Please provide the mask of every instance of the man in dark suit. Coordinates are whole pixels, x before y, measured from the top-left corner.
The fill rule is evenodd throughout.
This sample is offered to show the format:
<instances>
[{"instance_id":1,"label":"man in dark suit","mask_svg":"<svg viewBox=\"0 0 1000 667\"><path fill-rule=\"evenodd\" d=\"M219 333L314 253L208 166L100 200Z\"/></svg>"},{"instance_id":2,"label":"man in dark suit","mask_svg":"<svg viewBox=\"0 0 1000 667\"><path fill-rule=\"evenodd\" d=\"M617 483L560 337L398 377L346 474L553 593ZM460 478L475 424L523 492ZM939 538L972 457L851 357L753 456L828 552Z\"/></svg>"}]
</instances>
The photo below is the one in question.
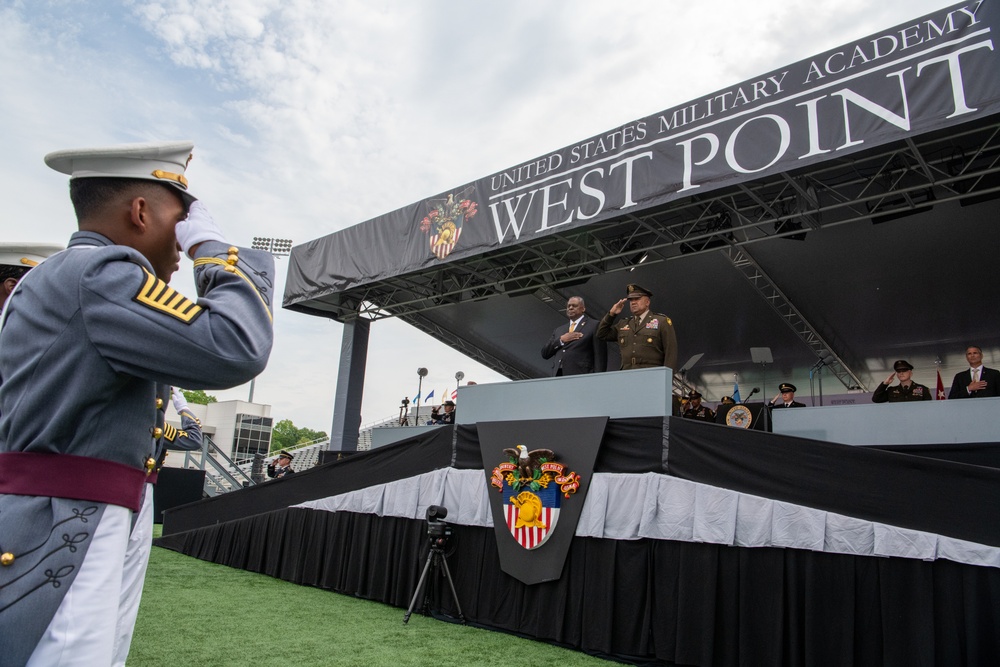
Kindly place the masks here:
<instances>
[{"instance_id":1,"label":"man in dark suit","mask_svg":"<svg viewBox=\"0 0 1000 667\"><path fill-rule=\"evenodd\" d=\"M543 359L556 357L553 363L554 376L582 374L605 371L607 366L607 356L606 343L596 336L597 322L585 316L586 307L582 297L574 296L568 299L566 307L567 323L556 328L541 352Z\"/></svg>"},{"instance_id":2,"label":"man in dark suit","mask_svg":"<svg viewBox=\"0 0 1000 667\"><path fill-rule=\"evenodd\" d=\"M1000 396L1000 371L984 367L982 363L983 354L981 348L977 346L969 346L966 351L966 357L970 368L955 375L948 399L988 397L995 397Z\"/></svg>"}]
</instances>

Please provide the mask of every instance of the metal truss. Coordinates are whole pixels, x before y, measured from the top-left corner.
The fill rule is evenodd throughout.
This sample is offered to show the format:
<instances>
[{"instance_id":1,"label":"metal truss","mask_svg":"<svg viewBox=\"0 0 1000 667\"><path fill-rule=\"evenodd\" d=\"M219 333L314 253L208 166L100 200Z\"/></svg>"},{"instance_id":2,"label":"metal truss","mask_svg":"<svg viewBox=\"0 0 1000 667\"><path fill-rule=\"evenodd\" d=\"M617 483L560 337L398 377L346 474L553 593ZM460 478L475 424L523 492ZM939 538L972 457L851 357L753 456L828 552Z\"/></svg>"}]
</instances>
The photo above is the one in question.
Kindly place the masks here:
<instances>
[{"instance_id":1,"label":"metal truss","mask_svg":"<svg viewBox=\"0 0 1000 667\"><path fill-rule=\"evenodd\" d=\"M1000 195L1000 120L992 118L920 136L842 158L835 157L814 166L723 187L707 193L588 226L549 235L473 257L446 262L426 269L382 280L317 299L309 308L341 321L400 317L453 347L464 346L463 352L510 378L525 377L524 372L442 330L418 314L447 306L503 295L538 293L540 298L551 298L551 291L583 283L595 276L626 270L641 262L672 261L693 253L722 252L846 386L864 386L833 341L824 340L752 260L746 249L754 243L782 237L799 238L813 230L864 220L876 222L909 215L945 201L969 202Z\"/></svg>"},{"instance_id":2,"label":"metal truss","mask_svg":"<svg viewBox=\"0 0 1000 667\"><path fill-rule=\"evenodd\" d=\"M733 246L724 251L736 269L740 271L748 281L781 318L816 355L847 389L859 388L867 391L866 385L842 357L843 351L838 352L838 348L828 342L807 320L756 262L746 249Z\"/></svg>"}]
</instances>

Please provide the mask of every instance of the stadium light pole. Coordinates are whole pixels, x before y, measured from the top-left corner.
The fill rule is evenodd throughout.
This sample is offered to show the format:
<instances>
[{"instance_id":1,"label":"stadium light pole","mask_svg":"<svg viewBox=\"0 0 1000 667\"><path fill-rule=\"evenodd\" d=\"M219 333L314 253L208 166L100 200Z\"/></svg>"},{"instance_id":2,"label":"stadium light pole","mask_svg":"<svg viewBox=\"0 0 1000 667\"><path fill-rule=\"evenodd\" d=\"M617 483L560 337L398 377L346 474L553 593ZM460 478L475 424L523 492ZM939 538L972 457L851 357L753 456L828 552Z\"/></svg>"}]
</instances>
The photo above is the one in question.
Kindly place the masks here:
<instances>
[{"instance_id":1,"label":"stadium light pole","mask_svg":"<svg viewBox=\"0 0 1000 667\"><path fill-rule=\"evenodd\" d=\"M419 414L420 402L422 398L422 380L428 373L428 369L424 367L420 367L417 369L418 379L418 392L415 400L416 408L415 425L419 425Z\"/></svg>"},{"instance_id":2,"label":"stadium light pole","mask_svg":"<svg viewBox=\"0 0 1000 667\"><path fill-rule=\"evenodd\" d=\"M251 248L255 250L262 250L268 252L277 258L289 256L293 241L290 239L282 239L270 237L254 237L252 243ZM256 376L251 381L249 391L248 402L253 403Z\"/></svg>"},{"instance_id":3,"label":"stadium light pole","mask_svg":"<svg viewBox=\"0 0 1000 667\"><path fill-rule=\"evenodd\" d=\"M465 375L463 371L459 371L455 373L456 385L456 394L455 398L457 399L457 394L460 384L461 380L464 379Z\"/></svg>"}]
</instances>

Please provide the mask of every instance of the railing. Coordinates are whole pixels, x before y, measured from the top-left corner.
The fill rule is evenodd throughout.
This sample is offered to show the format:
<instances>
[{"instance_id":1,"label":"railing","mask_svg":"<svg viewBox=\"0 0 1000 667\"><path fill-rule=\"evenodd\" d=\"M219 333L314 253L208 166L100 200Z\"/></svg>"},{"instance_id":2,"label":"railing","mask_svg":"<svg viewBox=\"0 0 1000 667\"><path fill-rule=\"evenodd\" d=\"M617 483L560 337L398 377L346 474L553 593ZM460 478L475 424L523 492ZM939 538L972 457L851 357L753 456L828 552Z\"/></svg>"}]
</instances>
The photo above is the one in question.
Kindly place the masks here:
<instances>
[{"instance_id":1,"label":"railing","mask_svg":"<svg viewBox=\"0 0 1000 667\"><path fill-rule=\"evenodd\" d=\"M254 483L250 476L243 470L221 449L214 442L208 434L203 434L203 446L199 451L186 451L183 468L193 468L206 471L205 493L211 497Z\"/></svg>"}]
</instances>

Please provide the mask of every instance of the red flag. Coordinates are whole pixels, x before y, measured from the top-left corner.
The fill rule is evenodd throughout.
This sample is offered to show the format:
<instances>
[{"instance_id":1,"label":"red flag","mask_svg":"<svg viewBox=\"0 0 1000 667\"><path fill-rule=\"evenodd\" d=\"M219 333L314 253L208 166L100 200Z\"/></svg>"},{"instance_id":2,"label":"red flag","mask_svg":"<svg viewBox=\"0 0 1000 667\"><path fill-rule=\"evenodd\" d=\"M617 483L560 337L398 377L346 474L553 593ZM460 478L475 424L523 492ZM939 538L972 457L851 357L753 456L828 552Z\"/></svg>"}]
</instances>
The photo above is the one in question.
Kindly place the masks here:
<instances>
[{"instance_id":1,"label":"red flag","mask_svg":"<svg viewBox=\"0 0 1000 667\"><path fill-rule=\"evenodd\" d=\"M940 368L937 371L937 383L936 400L945 400L946 398L944 387L940 373Z\"/></svg>"}]
</instances>

